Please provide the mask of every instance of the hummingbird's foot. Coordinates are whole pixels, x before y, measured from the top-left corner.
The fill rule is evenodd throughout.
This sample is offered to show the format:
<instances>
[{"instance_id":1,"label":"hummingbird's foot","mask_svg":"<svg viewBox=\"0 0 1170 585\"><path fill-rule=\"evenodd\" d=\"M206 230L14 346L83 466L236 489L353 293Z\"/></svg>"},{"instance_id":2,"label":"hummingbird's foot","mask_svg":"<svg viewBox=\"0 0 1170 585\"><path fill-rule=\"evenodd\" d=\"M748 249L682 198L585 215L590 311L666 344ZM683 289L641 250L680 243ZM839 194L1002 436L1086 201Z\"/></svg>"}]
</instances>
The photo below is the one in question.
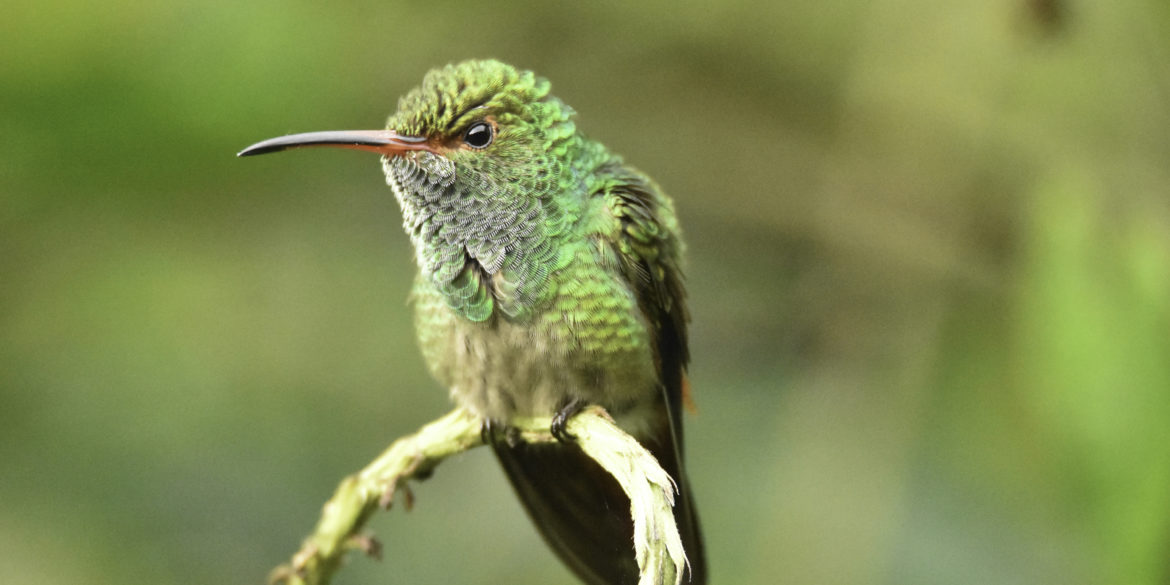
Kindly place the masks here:
<instances>
[{"instance_id":1,"label":"hummingbird's foot","mask_svg":"<svg viewBox=\"0 0 1170 585\"><path fill-rule=\"evenodd\" d=\"M484 443L488 445L494 445L500 433L500 424L488 418L484 418L481 428L481 438Z\"/></svg>"},{"instance_id":2,"label":"hummingbird's foot","mask_svg":"<svg viewBox=\"0 0 1170 585\"><path fill-rule=\"evenodd\" d=\"M481 437L485 444L490 445L494 445L504 443L510 447L514 447L523 442L520 430L497 421L486 419L481 428Z\"/></svg>"},{"instance_id":3,"label":"hummingbird's foot","mask_svg":"<svg viewBox=\"0 0 1170 585\"><path fill-rule=\"evenodd\" d=\"M559 442L567 444L576 442L576 437L567 431L567 425L570 419L583 410L587 405L586 401L579 398L570 398L563 403L558 409L552 420L550 428L550 432Z\"/></svg>"}]
</instances>

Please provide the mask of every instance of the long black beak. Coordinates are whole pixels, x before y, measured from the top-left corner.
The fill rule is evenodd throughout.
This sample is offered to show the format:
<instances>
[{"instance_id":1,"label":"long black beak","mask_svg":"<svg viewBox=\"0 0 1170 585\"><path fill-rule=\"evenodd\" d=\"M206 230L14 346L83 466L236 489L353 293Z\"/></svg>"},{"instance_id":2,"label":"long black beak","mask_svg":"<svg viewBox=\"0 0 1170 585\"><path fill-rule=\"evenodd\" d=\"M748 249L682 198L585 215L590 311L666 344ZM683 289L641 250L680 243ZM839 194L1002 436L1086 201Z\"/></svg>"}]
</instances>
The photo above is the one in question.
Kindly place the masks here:
<instances>
[{"instance_id":1,"label":"long black beak","mask_svg":"<svg viewBox=\"0 0 1170 585\"><path fill-rule=\"evenodd\" d=\"M302 147L329 147L353 149L388 155L400 155L410 151L424 150L434 152L433 146L429 144L426 137L404 136L390 130L374 130L370 131L326 131L295 134L266 140L252 145L239 152L237 156L241 157L264 154Z\"/></svg>"}]
</instances>

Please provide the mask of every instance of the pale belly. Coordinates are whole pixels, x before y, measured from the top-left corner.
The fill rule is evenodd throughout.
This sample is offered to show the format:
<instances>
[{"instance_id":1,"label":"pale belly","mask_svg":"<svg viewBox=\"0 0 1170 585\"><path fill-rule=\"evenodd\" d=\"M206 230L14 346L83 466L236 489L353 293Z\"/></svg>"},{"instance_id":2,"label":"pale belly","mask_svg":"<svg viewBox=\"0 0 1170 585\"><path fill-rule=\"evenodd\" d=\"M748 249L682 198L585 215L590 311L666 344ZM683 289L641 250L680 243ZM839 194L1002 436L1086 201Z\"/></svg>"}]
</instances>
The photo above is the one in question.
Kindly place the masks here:
<instances>
[{"instance_id":1,"label":"pale belly","mask_svg":"<svg viewBox=\"0 0 1170 585\"><path fill-rule=\"evenodd\" d=\"M652 353L650 335L631 295L597 282L567 286L544 310L525 322L513 322L498 317L483 323L468 322L451 311L438 293L421 281L414 291L417 331L422 352L435 378L448 387L454 402L482 416L503 423L518 415L552 415L570 399L579 399L605 407L620 418L642 418L635 413L652 404L660 391ZM595 281L606 276L593 274L582 277Z\"/></svg>"}]
</instances>

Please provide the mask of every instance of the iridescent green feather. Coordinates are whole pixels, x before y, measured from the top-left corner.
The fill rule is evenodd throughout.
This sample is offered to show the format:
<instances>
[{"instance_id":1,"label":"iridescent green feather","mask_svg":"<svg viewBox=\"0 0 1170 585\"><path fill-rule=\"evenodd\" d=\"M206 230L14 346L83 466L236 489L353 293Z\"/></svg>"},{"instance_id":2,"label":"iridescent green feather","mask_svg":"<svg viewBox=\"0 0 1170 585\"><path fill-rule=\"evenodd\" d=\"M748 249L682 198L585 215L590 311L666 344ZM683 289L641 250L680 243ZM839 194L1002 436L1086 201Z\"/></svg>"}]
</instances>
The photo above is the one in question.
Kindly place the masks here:
<instances>
[{"instance_id":1,"label":"iridescent green feather","mask_svg":"<svg viewBox=\"0 0 1170 585\"><path fill-rule=\"evenodd\" d=\"M404 210L404 226L414 242L420 267L455 312L472 321L483 322L495 315L511 319L525 319L533 308L547 301L555 291L550 276L570 261L561 251L573 225L578 221L586 174L572 164L586 145L571 120L572 110L548 94L548 82L495 61L471 61L439 69L428 74L421 86L400 99L399 111L388 120L388 127L402 134L426 136L438 143L456 141L469 124L490 118L499 130L489 154L452 147L445 156L424 152L384 159L388 179Z\"/></svg>"},{"instance_id":2,"label":"iridescent green feather","mask_svg":"<svg viewBox=\"0 0 1170 585\"><path fill-rule=\"evenodd\" d=\"M551 414L573 399L602 405L655 454L679 484L680 499L675 511L691 561L693 583L705 582L702 547L681 464L681 410L685 382L687 313L680 266L682 243L671 202L651 180L578 131L571 108L550 95L547 81L496 61L468 61L430 72L421 86L403 97L387 128L401 135L423 137L432 148L384 158L386 176L403 210L404 226L414 245L420 270L413 292L419 341L431 370L462 406L492 420L504 422L516 414ZM609 496L613 481L560 447L543 454L496 444L497 454L540 528L563 559L589 584L634 582L638 571L631 551L615 544L630 538L631 530L618 513L625 505ZM495 140L476 148L463 138L472 125L491 123Z\"/></svg>"}]
</instances>

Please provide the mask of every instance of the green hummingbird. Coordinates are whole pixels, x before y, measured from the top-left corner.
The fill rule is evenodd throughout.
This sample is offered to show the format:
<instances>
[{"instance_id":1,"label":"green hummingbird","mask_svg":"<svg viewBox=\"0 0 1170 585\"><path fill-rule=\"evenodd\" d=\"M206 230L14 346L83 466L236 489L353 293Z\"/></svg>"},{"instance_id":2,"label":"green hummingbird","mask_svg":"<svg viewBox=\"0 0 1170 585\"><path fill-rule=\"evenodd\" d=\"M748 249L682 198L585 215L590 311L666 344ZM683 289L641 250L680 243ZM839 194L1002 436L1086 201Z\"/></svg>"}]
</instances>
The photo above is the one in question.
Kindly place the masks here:
<instances>
[{"instance_id":1,"label":"green hummingbird","mask_svg":"<svg viewBox=\"0 0 1170 585\"><path fill-rule=\"evenodd\" d=\"M578 131L571 108L551 94L549 81L497 60L472 60L429 71L419 86L402 97L385 130L313 132L265 140L238 153L242 157L313 145L346 148L379 153L386 179L401 207L404 228L413 244L419 270L411 293L419 345L432 374L449 389L453 401L488 421L487 437L530 516L549 545L584 582L597 585L634 584L639 580L628 500L613 478L581 451L564 431L568 418L589 403L603 406L621 427L649 449L675 481L680 492L674 511L690 566L684 582L699 585L707 582L701 534L683 463L682 409L690 400L686 375L688 314L680 265L683 246L672 202L650 178ZM538 445L519 443L491 429L505 429L513 416L552 416L557 443Z\"/></svg>"}]
</instances>

